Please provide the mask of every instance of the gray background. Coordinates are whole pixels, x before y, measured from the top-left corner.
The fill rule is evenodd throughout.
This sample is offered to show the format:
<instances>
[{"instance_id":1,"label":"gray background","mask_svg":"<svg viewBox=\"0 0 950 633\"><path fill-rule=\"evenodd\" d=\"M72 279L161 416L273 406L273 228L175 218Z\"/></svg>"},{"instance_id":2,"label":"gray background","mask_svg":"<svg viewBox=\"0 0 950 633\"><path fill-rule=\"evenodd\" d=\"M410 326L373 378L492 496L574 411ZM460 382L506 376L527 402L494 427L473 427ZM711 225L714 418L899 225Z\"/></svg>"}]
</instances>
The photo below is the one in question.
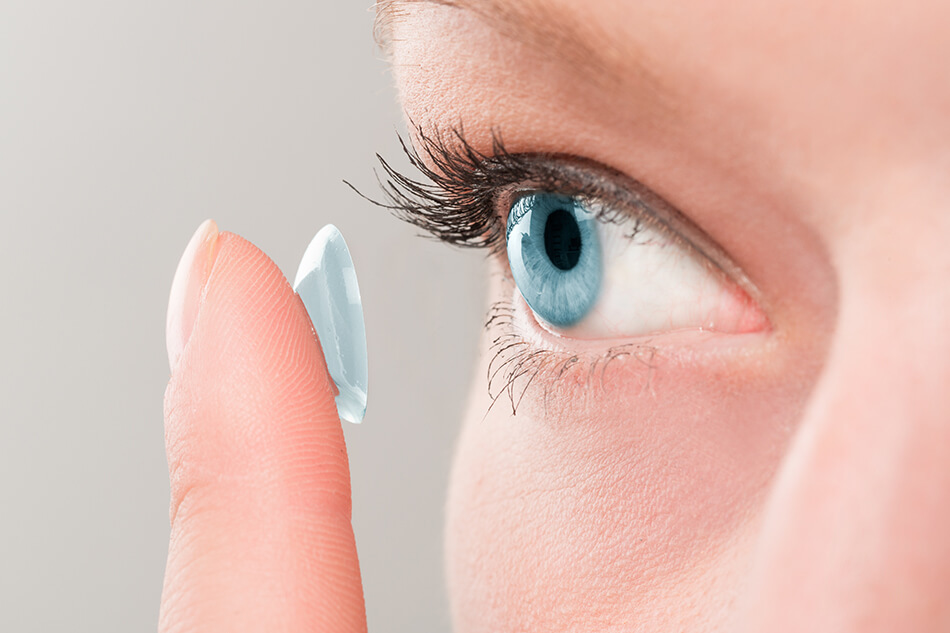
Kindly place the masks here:
<instances>
[{"instance_id":1,"label":"gray background","mask_svg":"<svg viewBox=\"0 0 950 633\"><path fill-rule=\"evenodd\" d=\"M483 315L480 254L460 254L428 240L358 198L340 182L344 177L373 192L374 152L397 158L395 128L401 125L389 74L372 42L370 1L173 1L158 2L3 0L0 5L0 264L4 273L0 327L0 631L116 631L155 630L168 536L168 493L162 423L162 396L168 374L163 332L168 291L178 257L195 228L207 216L258 244L291 276L310 238L323 223L335 222L346 235L361 276L370 355L369 409L363 427L346 427L353 477L355 523L371 631L446 631L448 625L441 571L441 517L446 475Z\"/></svg>"}]
</instances>

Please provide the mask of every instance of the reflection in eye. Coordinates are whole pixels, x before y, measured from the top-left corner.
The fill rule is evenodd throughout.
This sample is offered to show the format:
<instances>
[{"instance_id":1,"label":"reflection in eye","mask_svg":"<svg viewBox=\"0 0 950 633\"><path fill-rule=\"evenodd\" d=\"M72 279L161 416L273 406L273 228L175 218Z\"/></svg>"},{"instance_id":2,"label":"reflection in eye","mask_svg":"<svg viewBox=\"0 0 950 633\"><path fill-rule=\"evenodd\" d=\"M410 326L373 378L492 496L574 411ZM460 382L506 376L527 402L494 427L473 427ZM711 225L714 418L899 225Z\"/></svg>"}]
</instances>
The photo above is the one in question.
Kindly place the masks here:
<instances>
[{"instance_id":1,"label":"reflection in eye","mask_svg":"<svg viewBox=\"0 0 950 633\"><path fill-rule=\"evenodd\" d=\"M639 222L632 236L618 224L598 221L585 202L576 197L540 192L518 197L509 211L507 225L507 253L511 272L518 289L537 318L562 335L577 338L607 338L630 337L689 329L734 333L757 331L765 325L762 315L746 294L703 256L662 230Z\"/></svg>"},{"instance_id":2,"label":"reflection in eye","mask_svg":"<svg viewBox=\"0 0 950 633\"><path fill-rule=\"evenodd\" d=\"M577 201L567 196L545 193L523 196L514 205L509 214L506 233L508 258L514 279L529 306L543 320L555 326L566 327L581 321L591 310L600 292L602 265L594 217Z\"/></svg>"}]
</instances>

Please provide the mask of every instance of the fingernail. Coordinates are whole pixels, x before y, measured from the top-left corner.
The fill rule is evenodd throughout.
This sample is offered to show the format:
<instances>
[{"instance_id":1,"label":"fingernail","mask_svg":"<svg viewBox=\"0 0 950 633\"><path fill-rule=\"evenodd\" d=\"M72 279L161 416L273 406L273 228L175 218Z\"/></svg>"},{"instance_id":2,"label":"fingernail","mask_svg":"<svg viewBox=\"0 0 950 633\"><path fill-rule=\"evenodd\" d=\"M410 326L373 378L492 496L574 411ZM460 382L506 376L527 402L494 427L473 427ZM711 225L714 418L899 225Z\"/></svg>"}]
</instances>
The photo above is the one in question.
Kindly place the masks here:
<instances>
[{"instance_id":1,"label":"fingernail","mask_svg":"<svg viewBox=\"0 0 950 633\"><path fill-rule=\"evenodd\" d=\"M293 288L302 299L321 343L329 372L339 391L336 402L341 419L354 423L360 423L365 415L368 373L366 340L362 306L355 269L348 249L340 231L334 225L325 225L315 236L306 250L298 269Z\"/></svg>"},{"instance_id":2,"label":"fingernail","mask_svg":"<svg viewBox=\"0 0 950 633\"><path fill-rule=\"evenodd\" d=\"M181 354L192 332L205 286L217 254L218 230L214 220L208 219L201 224L191 238L180 260L174 276L170 292L166 324L166 344L170 367L173 372L177 366Z\"/></svg>"}]
</instances>

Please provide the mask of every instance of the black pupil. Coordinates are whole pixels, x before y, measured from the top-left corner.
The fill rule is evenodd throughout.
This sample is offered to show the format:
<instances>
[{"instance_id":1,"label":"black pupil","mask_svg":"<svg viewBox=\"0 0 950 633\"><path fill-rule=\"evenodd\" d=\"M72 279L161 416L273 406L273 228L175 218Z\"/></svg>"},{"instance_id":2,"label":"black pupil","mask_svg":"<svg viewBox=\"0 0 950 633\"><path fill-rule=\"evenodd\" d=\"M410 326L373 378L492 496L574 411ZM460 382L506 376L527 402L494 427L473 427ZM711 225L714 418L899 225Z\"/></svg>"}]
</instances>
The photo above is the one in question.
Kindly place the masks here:
<instances>
[{"instance_id":1,"label":"black pupil","mask_svg":"<svg viewBox=\"0 0 950 633\"><path fill-rule=\"evenodd\" d=\"M547 218L544 233L544 241L546 253L553 264L560 270L570 270L575 267L580 257L582 244L579 226L573 214L561 208L552 212Z\"/></svg>"}]
</instances>

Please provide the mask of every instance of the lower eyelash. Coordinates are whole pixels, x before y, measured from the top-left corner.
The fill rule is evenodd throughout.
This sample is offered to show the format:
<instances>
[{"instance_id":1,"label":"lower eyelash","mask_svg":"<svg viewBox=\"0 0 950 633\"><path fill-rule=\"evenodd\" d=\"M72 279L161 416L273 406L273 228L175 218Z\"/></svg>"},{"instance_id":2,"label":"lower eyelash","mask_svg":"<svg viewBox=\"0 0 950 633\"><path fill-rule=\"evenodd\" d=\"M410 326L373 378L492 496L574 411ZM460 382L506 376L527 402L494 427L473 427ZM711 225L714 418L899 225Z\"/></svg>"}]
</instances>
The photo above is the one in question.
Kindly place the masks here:
<instances>
[{"instance_id":1,"label":"lower eyelash","mask_svg":"<svg viewBox=\"0 0 950 633\"><path fill-rule=\"evenodd\" d=\"M606 372L611 363L618 360L629 359L640 363L648 369L642 389L652 391L651 382L657 348L645 343L631 343L612 347L602 353L576 353L537 347L520 334L515 319L516 308L511 300L501 300L492 304L486 318L485 329L492 339L489 350L491 355L486 376L488 393L491 400L486 416L501 398L507 397L511 407L512 415L516 414L529 388L533 385L542 387L541 401L545 409L559 395L557 389L562 388L567 380L573 380L575 388L589 394L592 388L604 388ZM572 392L569 397L576 398L577 394Z\"/></svg>"}]
</instances>

